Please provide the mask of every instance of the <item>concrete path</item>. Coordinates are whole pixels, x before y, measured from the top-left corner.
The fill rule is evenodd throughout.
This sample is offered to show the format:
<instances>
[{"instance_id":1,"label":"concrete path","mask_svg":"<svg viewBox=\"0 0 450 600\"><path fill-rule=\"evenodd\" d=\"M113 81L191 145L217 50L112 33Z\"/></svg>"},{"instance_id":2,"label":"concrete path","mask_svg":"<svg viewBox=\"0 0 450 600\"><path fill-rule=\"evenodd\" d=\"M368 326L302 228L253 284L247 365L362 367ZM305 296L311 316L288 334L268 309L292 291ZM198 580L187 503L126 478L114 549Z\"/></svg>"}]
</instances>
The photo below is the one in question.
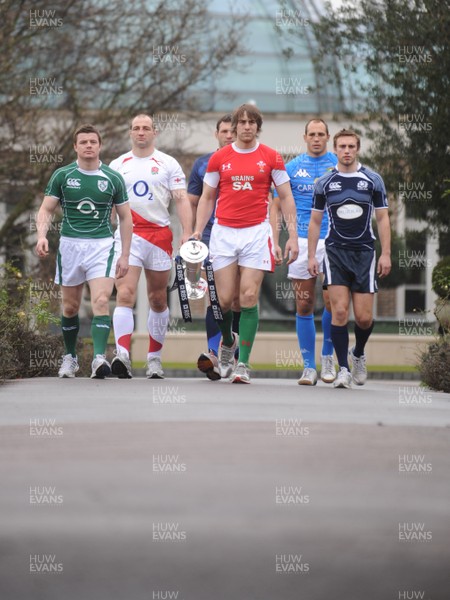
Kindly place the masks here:
<instances>
[{"instance_id":1,"label":"concrete path","mask_svg":"<svg viewBox=\"0 0 450 600\"><path fill-rule=\"evenodd\" d=\"M294 380L255 379L249 387L200 379L134 380L47 379L12 381L0 387L0 599L13 600L351 600L448 599L450 587L450 395L425 391L412 382L369 382L365 387L339 391L320 383L314 388L298 387Z\"/></svg>"}]
</instances>

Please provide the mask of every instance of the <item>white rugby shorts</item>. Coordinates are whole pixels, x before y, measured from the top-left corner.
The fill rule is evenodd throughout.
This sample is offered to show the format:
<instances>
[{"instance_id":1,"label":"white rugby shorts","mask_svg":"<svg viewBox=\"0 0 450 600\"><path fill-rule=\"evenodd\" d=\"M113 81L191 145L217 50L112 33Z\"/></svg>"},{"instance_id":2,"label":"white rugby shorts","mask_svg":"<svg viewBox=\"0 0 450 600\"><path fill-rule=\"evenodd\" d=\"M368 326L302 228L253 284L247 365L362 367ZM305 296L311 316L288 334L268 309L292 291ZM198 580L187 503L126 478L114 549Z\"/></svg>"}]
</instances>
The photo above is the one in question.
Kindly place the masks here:
<instances>
[{"instance_id":1,"label":"white rugby shorts","mask_svg":"<svg viewBox=\"0 0 450 600\"><path fill-rule=\"evenodd\" d=\"M129 265L143 268L147 270L160 271L170 270L172 266L172 262L171 255L168 254L168 249L162 249L160 246L153 243L144 238L133 233L130 250ZM165 234L166 238L164 246L167 248L169 244L171 252L172 234L170 228L163 228L167 230ZM116 237L116 251L120 257L121 251L121 242L120 237Z\"/></svg>"},{"instance_id":2,"label":"white rugby shorts","mask_svg":"<svg viewBox=\"0 0 450 600\"><path fill-rule=\"evenodd\" d=\"M308 271L308 242L307 238L298 238L299 252L298 258L288 266L288 279L304 280L312 278ZM325 240L319 238L316 251L316 259L319 265L319 272L323 273L323 263L325 252Z\"/></svg>"},{"instance_id":3,"label":"white rugby shorts","mask_svg":"<svg viewBox=\"0 0 450 600\"><path fill-rule=\"evenodd\" d=\"M210 243L210 257L214 271L221 269L233 263L237 262L239 266L252 268L270 272L274 272L275 262L273 248L272 228L268 222L264 222L257 225L245 228L235 228L214 224L212 228Z\"/></svg>"},{"instance_id":4,"label":"white rugby shorts","mask_svg":"<svg viewBox=\"0 0 450 600\"><path fill-rule=\"evenodd\" d=\"M115 277L115 269L118 256L115 252L115 245L112 237L104 238L73 238L62 236L60 240L59 248L57 253L55 283L64 286L76 286L90 280L101 277Z\"/></svg>"}]
</instances>

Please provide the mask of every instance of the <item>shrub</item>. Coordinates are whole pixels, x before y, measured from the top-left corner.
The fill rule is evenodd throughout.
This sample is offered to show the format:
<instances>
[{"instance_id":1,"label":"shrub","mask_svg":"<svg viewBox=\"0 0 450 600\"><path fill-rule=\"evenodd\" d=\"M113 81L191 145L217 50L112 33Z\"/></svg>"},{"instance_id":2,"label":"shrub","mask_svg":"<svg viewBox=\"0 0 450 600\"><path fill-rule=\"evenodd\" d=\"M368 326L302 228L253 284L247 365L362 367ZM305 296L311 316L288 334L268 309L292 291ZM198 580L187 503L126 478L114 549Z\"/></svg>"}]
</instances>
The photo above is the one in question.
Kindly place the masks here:
<instances>
[{"instance_id":1,"label":"shrub","mask_svg":"<svg viewBox=\"0 0 450 600\"><path fill-rule=\"evenodd\" d=\"M440 297L438 298L447 299L450 297L450 255L442 259L437 263L432 272L432 288L435 293Z\"/></svg>"},{"instance_id":2,"label":"shrub","mask_svg":"<svg viewBox=\"0 0 450 600\"><path fill-rule=\"evenodd\" d=\"M0 346L2 350L2 361L0 361L0 380L15 378L54 375L63 350L61 336L53 334L49 329L52 323L56 323L60 320L50 311L50 301L46 295L33 293L33 283L30 278L24 279L22 274L16 267L6 264L0 266Z\"/></svg>"},{"instance_id":3,"label":"shrub","mask_svg":"<svg viewBox=\"0 0 450 600\"><path fill-rule=\"evenodd\" d=\"M419 362L419 369L422 380L427 386L434 390L450 393L450 335L445 335L428 346L427 350L420 355Z\"/></svg>"}]
</instances>

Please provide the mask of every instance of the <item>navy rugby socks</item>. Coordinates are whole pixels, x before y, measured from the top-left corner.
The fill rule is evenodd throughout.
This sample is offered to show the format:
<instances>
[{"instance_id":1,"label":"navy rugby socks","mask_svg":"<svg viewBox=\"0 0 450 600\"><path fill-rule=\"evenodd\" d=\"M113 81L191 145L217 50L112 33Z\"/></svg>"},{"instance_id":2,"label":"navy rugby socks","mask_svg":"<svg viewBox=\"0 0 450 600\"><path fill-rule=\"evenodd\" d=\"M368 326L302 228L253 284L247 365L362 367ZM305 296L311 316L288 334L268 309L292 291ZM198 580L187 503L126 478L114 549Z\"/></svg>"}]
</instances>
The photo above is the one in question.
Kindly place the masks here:
<instances>
[{"instance_id":1,"label":"navy rugby socks","mask_svg":"<svg viewBox=\"0 0 450 600\"><path fill-rule=\"evenodd\" d=\"M349 337L347 325L339 326L331 324L331 337L334 347L338 361L339 367L344 367L349 369L348 359L348 355Z\"/></svg>"},{"instance_id":2,"label":"navy rugby socks","mask_svg":"<svg viewBox=\"0 0 450 600\"><path fill-rule=\"evenodd\" d=\"M365 329L360 328L355 322L354 326L355 340L355 346L353 352L354 356L358 358L364 355L364 349L367 342L370 336L374 326L374 321L373 321L369 328Z\"/></svg>"}]
</instances>

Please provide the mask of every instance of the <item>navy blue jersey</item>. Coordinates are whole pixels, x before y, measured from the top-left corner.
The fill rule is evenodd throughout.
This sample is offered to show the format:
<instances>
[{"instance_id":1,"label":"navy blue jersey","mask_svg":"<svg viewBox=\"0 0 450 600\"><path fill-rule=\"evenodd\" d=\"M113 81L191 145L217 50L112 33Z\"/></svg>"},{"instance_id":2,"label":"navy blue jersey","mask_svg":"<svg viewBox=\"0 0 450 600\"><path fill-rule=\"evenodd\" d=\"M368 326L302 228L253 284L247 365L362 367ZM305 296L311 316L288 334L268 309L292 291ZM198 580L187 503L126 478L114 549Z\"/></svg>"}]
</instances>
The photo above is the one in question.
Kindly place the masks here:
<instances>
[{"instance_id":1,"label":"navy blue jersey","mask_svg":"<svg viewBox=\"0 0 450 600\"><path fill-rule=\"evenodd\" d=\"M373 209L388 208L386 192L383 180L379 174L359 164L357 171L350 173L343 173L335 169L319 178L315 185L312 210L321 211L327 210L329 221L329 229L325 240L326 246L366 249L373 249L375 237L372 227Z\"/></svg>"},{"instance_id":2,"label":"navy blue jersey","mask_svg":"<svg viewBox=\"0 0 450 600\"><path fill-rule=\"evenodd\" d=\"M198 196L202 196L203 186L203 180L209 160L213 153L212 151L211 153L204 155L200 157L194 162L188 183L187 192L194 195ZM206 226L206 228L211 228L214 222L215 214L215 208Z\"/></svg>"},{"instance_id":3,"label":"navy blue jersey","mask_svg":"<svg viewBox=\"0 0 450 600\"><path fill-rule=\"evenodd\" d=\"M291 189L296 206L298 238L307 238L312 205L312 199L315 181L321 176L335 167L337 160L335 154L327 151L324 155L316 157L303 153L293 159L286 164L286 170L290 178ZM320 239L325 238L328 228L328 219L325 214L322 223L320 233ZM274 196L278 196L275 190Z\"/></svg>"},{"instance_id":4,"label":"navy blue jersey","mask_svg":"<svg viewBox=\"0 0 450 600\"><path fill-rule=\"evenodd\" d=\"M187 192L194 195L201 196L203 189L203 180L209 160L213 153L211 153L204 155L200 157L194 162L188 183Z\"/></svg>"}]
</instances>

